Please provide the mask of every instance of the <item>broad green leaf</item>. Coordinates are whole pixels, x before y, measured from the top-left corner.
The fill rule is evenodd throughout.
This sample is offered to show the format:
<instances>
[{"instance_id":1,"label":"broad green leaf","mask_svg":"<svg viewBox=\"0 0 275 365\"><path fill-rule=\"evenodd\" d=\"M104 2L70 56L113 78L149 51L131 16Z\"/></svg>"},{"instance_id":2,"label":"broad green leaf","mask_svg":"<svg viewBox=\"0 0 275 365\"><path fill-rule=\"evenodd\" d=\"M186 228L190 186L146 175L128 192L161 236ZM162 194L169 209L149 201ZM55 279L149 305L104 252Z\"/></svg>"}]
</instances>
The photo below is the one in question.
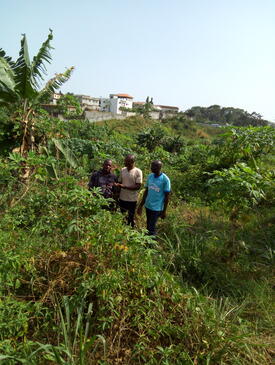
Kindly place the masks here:
<instances>
[{"instance_id":1,"label":"broad green leaf","mask_svg":"<svg viewBox=\"0 0 275 365\"><path fill-rule=\"evenodd\" d=\"M40 81L43 80L43 74L46 74L46 67L44 63L45 62L50 63L52 59L51 57L50 50L54 48L50 46L50 42L53 38L52 31L50 28L50 32L46 40L42 45L36 56L34 56L32 63L32 81L34 85L38 88L40 85Z\"/></svg>"},{"instance_id":2,"label":"broad green leaf","mask_svg":"<svg viewBox=\"0 0 275 365\"><path fill-rule=\"evenodd\" d=\"M24 34L21 41L21 46L19 54L19 58L18 58L14 67L15 79L15 89L22 99L30 99L34 98L37 93L33 80L31 66L28 49L27 40L25 34Z\"/></svg>"},{"instance_id":3,"label":"broad green leaf","mask_svg":"<svg viewBox=\"0 0 275 365\"><path fill-rule=\"evenodd\" d=\"M78 164L77 161L70 150L62 143L62 140L58 139L52 139L53 142L55 146L64 156L66 160L70 165L71 167L76 168L77 168Z\"/></svg>"}]
</instances>

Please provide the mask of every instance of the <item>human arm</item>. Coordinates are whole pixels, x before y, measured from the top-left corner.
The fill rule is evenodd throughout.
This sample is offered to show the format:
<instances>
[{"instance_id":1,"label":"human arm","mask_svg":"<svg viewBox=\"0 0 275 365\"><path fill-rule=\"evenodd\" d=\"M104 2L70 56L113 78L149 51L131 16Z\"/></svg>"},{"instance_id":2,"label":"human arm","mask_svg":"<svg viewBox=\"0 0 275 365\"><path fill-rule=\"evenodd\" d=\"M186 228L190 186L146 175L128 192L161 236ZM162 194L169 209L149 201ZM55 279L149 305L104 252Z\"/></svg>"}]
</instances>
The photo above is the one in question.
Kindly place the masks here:
<instances>
[{"instance_id":1,"label":"human arm","mask_svg":"<svg viewBox=\"0 0 275 365\"><path fill-rule=\"evenodd\" d=\"M95 173L91 174L88 184L88 189L90 190L95 187L98 187L98 176L97 172L93 172Z\"/></svg>"},{"instance_id":2,"label":"human arm","mask_svg":"<svg viewBox=\"0 0 275 365\"><path fill-rule=\"evenodd\" d=\"M171 188L171 183L169 178L165 175L164 183L163 188L164 200L163 209L160 215L160 216L163 220L166 216L166 212L169 200Z\"/></svg>"},{"instance_id":3,"label":"human arm","mask_svg":"<svg viewBox=\"0 0 275 365\"><path fill-rule=\"evenodd\" d=\"M120 183L116 183L115 185L120 187L124 189L135 191L135 190L139 190L141 186L141 183L135 183L135 184L131 186L127 186L123 184Z\"/></svg>"},{"instance_id":4,"label":"human arm","mask_svg":"<svg viewBox=\"0 0 275 365\"><path fill-rule=\"evenodd\" d=\"M120 186L119 185L121 184L118 184L118 179L115 175L114 181L112 186L113 196L114 199L117 200L119 199L120 190Z\"/></svg>"},{"instance_id":5,"label":"human arm","mask_svg":"<svg viewBox=\"0 0 275 365\"><path fill-rule=\"evenodd\" d=\"M166 192L164 193L165 195L164 202L164 206L160 216L163 220L166 216L166 212L169 200L170 192Z\"/></svg>"},{"instance_id":6,"label":"human arm","mask_svg":"<svg viewBox=\"0 0 275 365\"><path fill-rule=\"evenodd\" d=\"M141 215L142 211L142 208L145 203L148 193L148 188L146 188L143 194L142 200L141 201L137 209L137 214L140 215Z\"/></svg>"},{"instance_id":7,"label":"human arm","mask_svg":"<svg viewBox=\"0 0 275 365\"><path fill-rule=\"evenodd\" d=\"M132 185L125 185L127 184L123 183L122 172L119 179L119 183L116 185L124 189L130 190L132 191L136 191L140 189L141 188L142 180L142 172L140 169L136 169L134 180Z\"/></svg>"}]
</instances>

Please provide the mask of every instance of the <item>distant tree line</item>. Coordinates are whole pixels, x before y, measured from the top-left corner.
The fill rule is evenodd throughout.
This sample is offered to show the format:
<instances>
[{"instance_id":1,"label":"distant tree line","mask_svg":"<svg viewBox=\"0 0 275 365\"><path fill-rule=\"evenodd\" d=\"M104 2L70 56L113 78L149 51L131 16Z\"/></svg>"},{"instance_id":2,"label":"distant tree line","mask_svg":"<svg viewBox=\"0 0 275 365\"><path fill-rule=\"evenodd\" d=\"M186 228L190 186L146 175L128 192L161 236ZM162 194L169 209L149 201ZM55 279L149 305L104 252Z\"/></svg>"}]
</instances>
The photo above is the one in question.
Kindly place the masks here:
<instances>
[{"instance_id":1,"label":"distant tree line","mask_svg":"<svg viewBox=\"0 0 275 365\"><path fill-rule=\"evenodd\" d=\"M242 109L230 107L221 107L218 105L214 105L207 107L195 106L185 111L184 113L187 117L191 118L196 122L207 123L211 122L216 123L223 125L227 124L237 126L265 126L270 123L266 120L262 119L261 115L255 112L251 113L251 114L246 111Z\"/></svg>"}]
</instances>

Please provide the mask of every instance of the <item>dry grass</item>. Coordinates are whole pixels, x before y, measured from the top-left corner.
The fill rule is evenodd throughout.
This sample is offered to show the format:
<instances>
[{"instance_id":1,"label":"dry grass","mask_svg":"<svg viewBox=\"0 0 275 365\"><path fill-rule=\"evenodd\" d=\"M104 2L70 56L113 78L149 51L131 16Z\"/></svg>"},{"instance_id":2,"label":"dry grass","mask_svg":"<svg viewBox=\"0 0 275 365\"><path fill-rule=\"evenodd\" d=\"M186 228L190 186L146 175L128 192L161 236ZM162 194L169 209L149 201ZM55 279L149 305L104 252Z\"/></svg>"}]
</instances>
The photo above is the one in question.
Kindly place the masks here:
<instances>
[{"instance_id":1,"label":"dry grass","mask_svg":"<svg viewBox=\"0 0 275 365\"><path fill-rule=\"evenodd\" d=\"M196 132L196 136L202 139L210 139L210 135L203 130L202 129L198 129Z\"/></svg>"},{"instance_id":2,"label":"dry grass","mask_svg":"<svg viewBox=\"0 0 275 365\"><path fill-rule=\"evenodd\" d=\"M83 247L73 247L66 251L55 251L47 257L38 257L35 263L35 266L38 273L37 278L32 284L32 291L36 299L44 303L54 304L56 296L73 295L77 288L78 281L86 274L94 271L96 266L96 261L94 255L89 252L87 248Z\"/></svg>"},{"instance_id":3,"label":"dry grass","mask_svg":"<svg viewBox=\"0 0 275 365\"><path fill-rule=\"evenodd\" d=\"M117 120L115 119L106 121L98 122L99 123L97 124L102 126L106 125L112 130L114 130L120 133L133 134L137 133L143 130L143 129L151 127L153 124L158 123L158 121L150 119L145 119L142 117L128 117L128 118L121 120Z\"/></svg>"}]
</instances>

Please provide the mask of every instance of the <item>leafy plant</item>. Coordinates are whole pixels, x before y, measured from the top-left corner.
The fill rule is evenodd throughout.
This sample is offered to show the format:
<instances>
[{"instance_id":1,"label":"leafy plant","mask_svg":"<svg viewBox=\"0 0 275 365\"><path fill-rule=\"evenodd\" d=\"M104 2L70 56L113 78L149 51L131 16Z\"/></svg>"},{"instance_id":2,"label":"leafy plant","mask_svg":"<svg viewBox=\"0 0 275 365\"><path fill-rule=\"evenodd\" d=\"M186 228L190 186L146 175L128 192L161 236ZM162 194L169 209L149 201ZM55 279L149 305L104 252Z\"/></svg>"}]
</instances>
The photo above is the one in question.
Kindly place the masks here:
<instances>
[{"instance_id":1,"label":"leafy plant","mask_svg":"<svg viewBox=\"0 0 275 365\"><path fill-rule=\"evenodd\" d=\"M238 163L233 167L219 171L214 171L212 178L208 180L208 184L211 193L215 198L215 200L222 204L225 208L229 210L231 219L238 217L239 213L253 207L258 204L261 200L265 198L264 187L264 178L262 175L251 168L244 163Z\"/></svg>"},{"instance_id":2,"label":"leafy plant","mask_svg":"<svg viewBox=\"0 0 275 365\"><path fill-rule=\"evenodd\" d=\"M0 53L0 104L17 111L11 117L19 123L21 129L22 135L20 150L21 155L26 156L27 153L35 149L35 143L36 131L35 133L37 113L40 107L40 103L46 98L54 92L69 79L74 67L68 69L63 73L57 74L40 90L40 84L46 71L45 63L49 63L51 60L50 50L52 49L50 43L53 37L51 29L46 41L42 45L36 56L30 61L26 36L25 33L21 40L21 47L19 53L19 57L15 62L9 57L5 53L1 48Z\"/></svg>"},{"instance_id":3,"label":"leafy plant","mask_svg":"<svg viewBox=\"0 0 275 365\"><path fill-rule=\"evenodd\" d=\"M225 168L233 165L237 162L245 162L251 165L252 167L257 168L256 161L260 156L270 153L274 150L275 132L274 128L270 127L251 127L249 128L232 128L225 134L214 142L216 146L212 151L212 152L218 159L220 165Z\"/></svg>"},{"instance_id":4,"label":"leafy plant","mask_svg":"<svg viewBox=\"0 0 275 365\"><path fill-rule=\"evenodd\" d=\"M137 138L137 142L140 146L145 147L147 148L149 152L152 152L156 147L160 145L162 140L165 135L164 131L160 126L156 125L157 126L148 129L138 134Z\"/></svg>"},{"instance_id":5,"label":"leafy plant","mask_svg":"<svg viewBox=\"0 0 275 365\"><path fill-rule=\"evenodd\" d=\"M57 104L60 111L64 116L66 118L75 119L81 116L83 111L82 110L81 106L78 100L74 95L68 93L64 95L63 95L57 100Z\"/></svg>"}]
</instances>

